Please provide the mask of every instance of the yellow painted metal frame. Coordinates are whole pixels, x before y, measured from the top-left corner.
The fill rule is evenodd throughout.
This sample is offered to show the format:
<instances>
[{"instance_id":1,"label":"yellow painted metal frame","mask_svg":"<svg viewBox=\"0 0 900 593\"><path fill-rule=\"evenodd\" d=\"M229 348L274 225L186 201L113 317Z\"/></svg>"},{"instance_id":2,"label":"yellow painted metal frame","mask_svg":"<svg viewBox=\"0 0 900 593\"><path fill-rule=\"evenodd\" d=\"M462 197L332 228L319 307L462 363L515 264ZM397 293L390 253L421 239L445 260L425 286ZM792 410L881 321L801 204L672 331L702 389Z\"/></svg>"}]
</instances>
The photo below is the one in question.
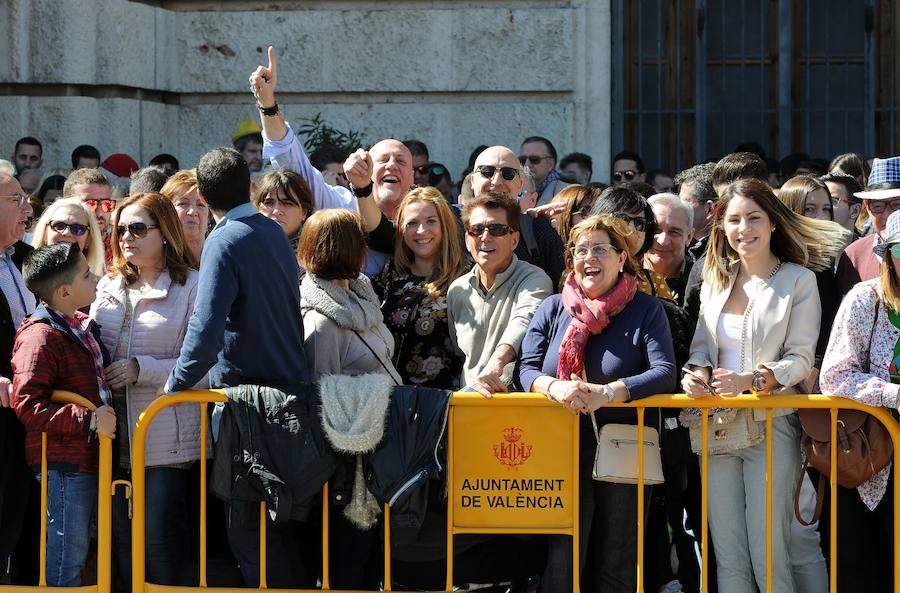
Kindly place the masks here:
<instances>
[{"instance_id":1,"label":"yellow painted metal frame","mask_svg":"<svg viewBox=\"0 0 900 593\"><path fill-rule=\"evenodd\" d=\"M710 397L695 399L682 395L658 395L634 402L609 404L610 407L636 408L638 418L638 442L643 440L643 417L647 408L697 408L706 409L720 407L766 409L767 542L771 543L772 484L770 479L772 459L772 410L779 408L830 409L832 442L836 442L836 422L839 408L866 411L885 425L897 451L900 446L900 426L886 409L866 406L849 399L815 395L743 395L733 398ZM133 593L189 593L198 588L164 586L145 583L145 499L144 458L147 429L155 416L168 405L201 405L201 442L205 442L207 433L206 408L209 403L228 401L222 390L198 391L158 397L145 411L135 426L132 445L133 461L133 504L132 547ZM110 593L112 465L110 439L101 436L98 497L98 585L68 589L77 593ZM543 397L533 394L499 394L489 400L473 393L458 393L453 396L450 415L454 406L556 406ZM702 546L702 591L707 591L709 575L707 559L708 543L708 452L706 447L709 425L705 415L701 423L701 439L704 444L701 456L702 498L701 538ZM205 496L201 496L200 535L200 588L210 593L242 593L254 589L207 588L206 519ZM836 497L831 496L829 512L831 520L830 562L830 592L837 593L837 516ZM41 526L41 566L40 585L36 587L0 586L0 592L29 593L46 592L46 519ZM644 510L643 496L639 494L637 520L638 539L637 592L643 593ZM328 529L327 512L328 492L326 484L323 494L323 590L328 591ZM894 566L900 568L900 488L894 488ZM453 503L448 505L448 550L452 550L453 535L464 533L525 533L518 529L483 531L452 527ZM572 534L573 539L573 574L578 575L577 491L576 487L573 530L546 530L537 532ZM93 409L90 401L68 392L53 392L54 401L78 404ZM261 520L261 562L260 589L265 589L265 521ZM46 518L46 435L42 457L42 517ZM638 448L638 491L643 492L643 448ZM390 551L386 545L385 562L385 590L390 591ZM447 554L448 579L446 592L452 590L453 555ZM201 455L201 492L205 494L207 460ZM385 505L385 538L390 541L390 509ZM771 575L772 558L771 545L767 545L766 561L767 574ZM900 593L900 570L895 570L894 592ZM832 471L829 481L832 492L837 487L836 472ZM836 446L831 448L831 462L833 470L837 464ZM453 430L450 424L448 455L452 455ZM260 512L263 520L266 508L261 503ZM766 593L772 593L771 580L766 587ZM573 415L573 423L577 431L578 417ZM577 447L573 454L577 466ZM312 593L309 589L294 593ZM453 466L448 460L448 473Z\"/></svg>"}]
</instances>

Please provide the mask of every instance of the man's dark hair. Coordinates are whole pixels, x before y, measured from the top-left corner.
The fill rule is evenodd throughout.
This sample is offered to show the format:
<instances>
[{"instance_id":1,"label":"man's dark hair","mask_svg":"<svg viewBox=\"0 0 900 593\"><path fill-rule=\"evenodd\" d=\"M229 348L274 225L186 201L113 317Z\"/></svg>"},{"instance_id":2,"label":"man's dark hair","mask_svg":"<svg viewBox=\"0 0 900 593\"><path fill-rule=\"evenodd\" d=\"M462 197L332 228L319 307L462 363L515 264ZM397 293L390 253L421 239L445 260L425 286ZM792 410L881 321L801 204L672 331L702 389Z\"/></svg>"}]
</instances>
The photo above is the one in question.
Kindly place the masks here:
<instances>
[{"instance_id":1,"label":"man's dark hair","mask_svg":"<svg viewBox=\"0 0 900 593\"><path fill-rule=\"evenodd\" d=\"M553 158L554 162L558 162L558 157L557 152L554 146L550 140L544 137L536 136L530 136L523 141L522 145L527 144L525 143L539 142L544 144L550 156Z\"/></svg>"},{"instance_id":2,"label":"man's dark hair","mask_svg":"<svg viewBox=\"0 0 900 593\"><path fill-rule=\"evenodd\" d=\"M159 167L151 165L140 169L134 172L131 177L130 191L130 195L134 195L144 193L157 193L161 190L168 178L166 172Z\"/></svg>"},{"instance_id":3,"label":"man's dark hair","mask_svg":"<svg viewBox=\"0 0 900 593\"><path fill-rule=\"evenodd\" d=\"M613 157L612 162L613 166L618 160L633 160L636 164L638 174L645 171L644 163L641 157L635 152L628 150L622 150Z\"/></svg>"},{"instance_id":4,"label":"man's dark hair","mask_svg":"<svg viewBox=\"0 0 900 593\"><path fill-rule=\"evenodd\" d=\"M156 166L164 168L168 164L174 172L180 170L180 163L176 157L167 153L162 153L153 157L148 163L148 165Z\"/></svg>"},{"instance_id":5,"label":"man's dark hair","mask_svg":"<svg viewBox=\"0 0 900 593\"><path fill-rule=\"evenodd\" d=\"M24 145L37 146L39 149L42 156L42 152L43 154L42 145L39 140L34 137L30 136L26 136L19 139L15 144L13 154L16 154L20 145Z\"/></svg>"},{"instance_id":6,"label":"man's dark hair","mask_svg":"<svg viewBox=\"0 0 900 593\"><path fill-rule=\"evenodd\" d=\"M848 201L852 204L862 203L862 199L855 196L855 193L863 191L863 189L855 178L850 175L842 173L829 173L818 178L824 183L831 182L842 185L844 187L848 197Z\"/></svg>"},{"instance_id":7,"label":"man's dark hair","mask_svg":"<svg viewBox=\"0 0 900 593\"><path fill-rule=\"evenodd\" d=\"M409 150L412 156L424 156L426 160L430 160L430 155L426 144L421 141L413 139L407 139L402 142Z\"/></svg>"},{"instance_id":8,"label":"man's dark hair","mask_svg":"<svg viewBox=\"0 0 900 593\"><path fill-rule=\"evenodd\" d=\"M593 171L592 158L586 154L578 152L574 152L563 157L559 164L559 169L563 169L571 164L575 164L591 172Z\"/></svg>"},{"instance_id":9,"label":"man's dark hair","mask_svg":"<svg viewBox=\"0 0 900 593\"><path fill-rule=\"evenodd\" d=\"M797 170L804 169L810 173L816 175L823 175L826 171L827 163L823 164L817 160L808 160L802 161L797 165L797 169L795 169L795 175Z\"/></svg>"},{"instance_id":10,"label":"man's dark hair","mask_svg":"<svg viewBox=\"0 0 900 593\"><path fill-rule=\"evenodd\" d=\"M801 152L797 152L788 155L780 160L779 175L782 180L785 181L794 176L797 168L801 162L812 160L808 154Z\"/></svg>"},{"instance_id":11,"label":"man's dark hair","mask_svg":"<svg viewBox=\"0 0 900 593\"><path fill-rule=\"evenodd\" d=\"M249 202L250 182L250 172L247 162L236 149L225 147L220 147L211 150L202 156L197 165L197 173L198 191L211 208L224 213L237 206Z\"/></svg>"},{"instance_id":12,"label":"man's dark hair","mask_svg":"<svg viewBox=\"0 0 900 593\"><path fill-rule=\"evenodd\" d=\"M310 161L313 167L320 171L324 171L327 165L333 163L343 164L349 156L349 151L333 144L329 144L323 144L316 148L309 156Z\"/></svg>"},{"instance_id":13,"label":"man's dark hair","mask_svg":"<svg viewBox=\"0 0 900 593\"><path fill-rule=\"evenodd\" d=\"M740 144L735 148L733 152L747 152L755 154L760 157L764 161L766 161L767 155L761 144L755 141L749 141Z\"/></svg>"},{"instance_id":14,"label":"man's dark hair","mask_svg":"<svg viewBox=\"0 0 900 593\"><path fill-rule=\"evenodd\" d=\"M507 224L512 230L518 232L520 229L521 209L517 200L495 191L485 191L466 201L462 209L461 216L464 226L467 227L472 211L477 208L482 208L486 210L492 210L497 209L506 211Z\"/></svg>"},{"instance_id":15,"label":"man's dark hair","mask_svg":"<svg viewBox=\"0 0 900 593\"><path fill-rule=\"evenodd\" d=\"M71 160L73 169L78 167L78 164L81 158L96 159L100 164L101 158L99 150L93 145L78 145L73 151L71 155Z\"/></svg>"},{"instance_id":16,"label":"man's dark hair","mask_svg":"<svg viewBox=\"0 0 900 593\"><path fill-rule=\"evenodd\" d=\"M649 198L659 192L648 182L634 181L623 183L622 187L629 189L639 194L645 198Z\"/></svg>"},{"instance_id":17,"label":"man's dark hair","mask_svg":"<svg viewBox=\"0 0 900 593\"><path fill-rule=\"evenodd\" d=\"M649 249L653 242L657 227L655 216L646 197L628 187L609 187L601 193L590 209L590 215L610 214L621 218L625 215L639 212L643 213L646 225L644 232L645 236L644 242L635 255L639 262L641 257Z\"/></svg>"},{"instance_id":18,"label":"man's dark hair","mask_svg":"<svg viewBox=\"0 0 900 593\"><path fill-rule=\"evenodd\" d=\"M716 165L712 163L706 163L693 166L678 173L674 178L674 182L677 187L687 183L691 184L693 194L700 203L717 200L713 182L713 175Z\"/></svg>"},{"instance_id":19,"label":"man's dark hair","mask_svg":"<svg viewBox=\"0 0 900 593\"><path fill-rule=\"evenodd\" d=\"M652 185L656 177L663 176L672 178L674 184L674 176L669 172L663 169L656 168L658 169L653 169L647 172L645 177L646 183Z\"/></svg>"},{"instance_id":20,"label":"man's dark hair","mask_svg":"<svg viewBox=\"0 0 900 593\"><path fill-rule=\"evenodd\" d=\"M22 272L26 287L42 301L50 304L52 296L56 289L62 285L72 283L77 273L80 251L77 243L60 243L39 248L25 256Z\"/></svg>"},{"instance_id":21,"label":"man's dark hair","mask_svg":"<svg viewBox=\"0 0 900 593\"><path fill-rule=\"evenodd\" d=\"M768 170L764 161L758 156L752 153L740 152L738 153L731 153L722 158L715 166L713 173L713 186L717 188L725 186L735 181L743 179L755 179L768 183Z\"/></svg>"},{"instance_id":22,"label":"man's dark hair","mask_svg":"<svg viewBox=\"0 0 900 593\"><path fill-rule=\"evenodd\" d=\"M247 134L239 138L234 144L234 148L240 151L245 150L248 144L253 143L263 145L263 138L261 133L250 133L252 134Z\"/></svg>"}]
</instances>

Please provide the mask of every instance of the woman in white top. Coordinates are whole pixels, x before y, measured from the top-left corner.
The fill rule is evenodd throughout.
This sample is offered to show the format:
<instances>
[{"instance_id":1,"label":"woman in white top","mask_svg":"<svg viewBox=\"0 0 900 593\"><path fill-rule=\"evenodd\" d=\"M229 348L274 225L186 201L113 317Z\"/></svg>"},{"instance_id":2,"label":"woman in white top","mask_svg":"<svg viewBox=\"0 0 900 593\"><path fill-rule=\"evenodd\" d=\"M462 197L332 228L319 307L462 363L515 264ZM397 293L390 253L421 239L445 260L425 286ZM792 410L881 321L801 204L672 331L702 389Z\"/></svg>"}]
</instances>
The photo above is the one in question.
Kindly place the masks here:
<instances>
[{"instance_id":1,"label":"woman in white top","mask_svg":"<svg viewBox=\"0 0 900 593\"><path fill-rule=\"evenodd\" d=\"M701 310L688 364L691 372L684 375L681 387L692 397L708 396L713 389L717 395L729 397L749 391L760 392L797 393L795 386L804 380L812 367L821 314L814 270L826 268L841 244L841 226L797 215L776 199L769 185L757 180L740 180L726 187L719 200L708 246L701 297ZM735 416L735 423L743 422L750 434L759 433L761 438L736 438L733 426L710 423L710 442L720 445L734 439L722 452L709 456L709 520L717 558L719 593L753 593L766 588L766 481L765 410L722 411L720 418ZM793 409L776 409L773 415L773 571L773 590L783 593L795 592L788 547L794 489L800 467L799 446L800 427Z\"/></svg>"}]
</instances>

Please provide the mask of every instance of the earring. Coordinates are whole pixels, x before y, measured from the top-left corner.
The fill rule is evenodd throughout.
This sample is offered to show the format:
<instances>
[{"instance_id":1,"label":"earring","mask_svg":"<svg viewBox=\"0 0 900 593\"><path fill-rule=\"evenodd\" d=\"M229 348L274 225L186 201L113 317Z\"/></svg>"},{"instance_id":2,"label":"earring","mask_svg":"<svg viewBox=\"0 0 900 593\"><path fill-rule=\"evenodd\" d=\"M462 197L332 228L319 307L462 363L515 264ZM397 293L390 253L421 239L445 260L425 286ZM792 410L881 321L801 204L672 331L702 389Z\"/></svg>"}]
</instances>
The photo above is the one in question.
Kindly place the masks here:
<instances>
[{"instance_id":1,"label":"earring","mask_svg":"<svg viewBox=\"0 0 900 593\"><path fill-rule=\"evenodd\" d=\"M776 229L777 228L773 225L771 229L771 232L774 232Z\"/></svg>"},{"instance_id":2,"label":"earring","mask_svg":"<svg viewBox=\"0 0 900 593\"><path fill-rule=\"evenodd\" d=\"M163 240L162 244L165 245L167 245L167 241L165 240Z\"/></svg>"},{"instance_id":3,"label":"earring","mask_svg":"<svg viewBox=\"0 0 900 593\"><path fill-rule=\"evenodd\" d=\"M619 273L620 272L621 274L624 270L624 265L623 263L620 267Z\"/></svg>"}]
</instances>

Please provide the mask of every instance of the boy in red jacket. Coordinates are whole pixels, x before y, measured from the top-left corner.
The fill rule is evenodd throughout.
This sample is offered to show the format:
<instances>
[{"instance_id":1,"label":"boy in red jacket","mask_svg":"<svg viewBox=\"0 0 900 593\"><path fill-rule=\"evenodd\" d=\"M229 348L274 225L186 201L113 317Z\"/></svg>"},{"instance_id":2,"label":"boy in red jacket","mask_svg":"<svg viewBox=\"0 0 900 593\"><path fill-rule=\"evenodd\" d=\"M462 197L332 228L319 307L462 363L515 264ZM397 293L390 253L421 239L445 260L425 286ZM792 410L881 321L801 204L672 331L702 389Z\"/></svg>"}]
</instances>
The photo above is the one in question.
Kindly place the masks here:
<instances>
[{"instance_id":1,"label":"boy in red jacket","mask_svg":"<svg viewBox=\"0 0 900 593\"><path fill-rule=\"evenodd\" d=\"M113 437L116 425L111 395L102 371L110 359L99 337L98 327L78 310L91 304L95 297L98 278L90 270L85 258L76 243L62 243L35 250L24 260L23 275L27 287L42 303L17 331L12 360L13 378L12 404L17 416L26 429L26 460L40 477L41 453L41 433L47 432L48 492L47 522L47 583L51 586L79 586L90 540L91 520L97 501L98 448L94 438L97 433ZM53 390L67 390L83 396L98 406L95 413L77 405L50 402Z\"/></svg>"}]
</instances>

